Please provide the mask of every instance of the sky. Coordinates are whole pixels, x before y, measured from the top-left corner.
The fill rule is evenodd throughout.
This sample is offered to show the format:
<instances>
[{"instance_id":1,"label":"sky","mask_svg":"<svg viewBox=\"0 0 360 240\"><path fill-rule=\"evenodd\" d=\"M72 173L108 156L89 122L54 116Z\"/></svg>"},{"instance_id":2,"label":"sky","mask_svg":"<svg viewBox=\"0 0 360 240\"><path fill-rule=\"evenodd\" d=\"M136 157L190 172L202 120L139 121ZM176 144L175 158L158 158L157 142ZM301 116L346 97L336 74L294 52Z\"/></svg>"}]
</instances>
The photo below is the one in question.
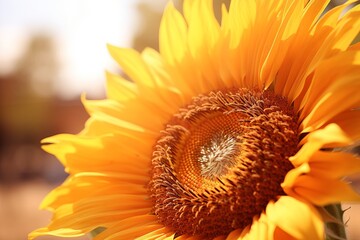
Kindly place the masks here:
<instances>
[{"instance_id":1,"label":"sky","mask_svg":"<svg viewBox=\"0 0 360 240\"><path fill-rule=\"evenodd\" d=\"M106 46L107 43L123 47L130 47L139 22L137 6L141 0L21 0L0 0L0 74L7 74L12 70L16 61L24 50L29 39L30 33L45 32L51 34L55 40L57 52L60 61L61 69L55 92L63 97L69 98L84 92L95 96L101 94L104 89L104 70L118 71L118 67L108 54ZM151 2L156 7L163 8L166 0Z\"/></svg>"}]
</instances>

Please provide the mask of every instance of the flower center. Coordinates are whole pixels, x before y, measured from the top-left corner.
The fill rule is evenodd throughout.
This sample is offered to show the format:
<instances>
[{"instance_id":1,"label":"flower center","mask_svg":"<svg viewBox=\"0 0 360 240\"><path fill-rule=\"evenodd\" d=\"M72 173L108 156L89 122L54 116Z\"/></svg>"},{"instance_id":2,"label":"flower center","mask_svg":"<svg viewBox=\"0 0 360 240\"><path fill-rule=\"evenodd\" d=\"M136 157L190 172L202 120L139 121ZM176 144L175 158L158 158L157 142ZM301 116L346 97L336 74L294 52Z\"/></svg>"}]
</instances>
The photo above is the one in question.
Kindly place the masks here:
<instances>
[{"instance_id":1,"label":"flower center","mask_svg":"<svg viewBox=\"0 0 360 240\"><path fill-rule=\"evenodd\" d=\"M296 153L298 141L297 118L288 102L283 98L276 96L270 91L261 92L244 89L234 91L222 92L214 92L194 98L192 103L175 114L157 142L154 149L152 163L153 167L152 176L149 186L149 190L154 203L154 213L164 225L171 228L178 234L200 235L205 239L227 234L235 229L244 228L251 223L254 216L259 216L270 200L276 201L277 197L285 194L280 185L288 171L294 168L288 158Z\"/></svg>"}]
</instances>

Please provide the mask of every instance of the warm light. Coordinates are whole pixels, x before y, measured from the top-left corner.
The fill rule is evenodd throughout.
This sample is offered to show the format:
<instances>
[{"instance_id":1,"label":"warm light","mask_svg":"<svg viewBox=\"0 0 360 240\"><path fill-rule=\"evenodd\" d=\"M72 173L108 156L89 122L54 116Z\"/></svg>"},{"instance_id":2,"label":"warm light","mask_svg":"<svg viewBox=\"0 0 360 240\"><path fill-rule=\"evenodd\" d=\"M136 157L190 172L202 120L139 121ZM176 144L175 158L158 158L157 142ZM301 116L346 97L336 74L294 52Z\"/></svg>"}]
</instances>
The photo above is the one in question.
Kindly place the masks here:
<instances>
[{"instance_id":1,"label":"warm light","mask_svg":"<svg viewBox=\"0 0 360 240\"><path fill-rule=\"evenodd\" d=\"M53 81L54 92L64 98L72 98L83 92L87 92L88 96L98 96L104 93L104 73L105 69L116 72L118 68L114 62L109 58L106 46L107 42L129 48L132 44L132 40L139 24L138 5L142 0L129 0L125 1L109 0L105 1L91 0L74 1L70 0L58 0L52 1L38 0L30 2L23 0L16 0L12 1L0 1L0 74L5 75L14 70L16 62L23 53L32 35L39 33L44 33L52 37L56 47L56 53L59 59L59 75ZM163 7L166 1L160 1L161 5L156 3L154 7Z\"/></svg>"}]
</instances>

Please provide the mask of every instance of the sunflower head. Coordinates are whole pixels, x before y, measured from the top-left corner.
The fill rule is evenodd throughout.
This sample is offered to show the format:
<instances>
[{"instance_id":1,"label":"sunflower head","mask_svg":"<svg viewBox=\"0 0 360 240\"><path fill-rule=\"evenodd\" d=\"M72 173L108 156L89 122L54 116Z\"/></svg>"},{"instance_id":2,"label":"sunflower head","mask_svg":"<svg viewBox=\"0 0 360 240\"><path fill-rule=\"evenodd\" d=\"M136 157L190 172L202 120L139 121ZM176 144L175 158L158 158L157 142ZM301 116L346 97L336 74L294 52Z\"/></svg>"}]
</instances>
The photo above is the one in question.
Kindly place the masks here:
<instances>
[{"instance_id":1,"label":"sunflower head","mask_svg":"<svg viewBox=\"0 0 360 240\"><path fill-rule=\"evenodd\" d=\"M321 239L327 236L334 236L334 228L343 228L342 220L328 216L334 213L332 205L344 201L359 201L360 197L345 180L347 176L360 172L360 159L345 150L360 140L360 98L357 93L360 86L360 44L352 42L360 31L360 7L349 1L323 13L329 1L321 0L300 1L280 0L232 0L228 8L223 5L221 21L215 19L212 0L185 0L182 14L170 3L165 9L160 29L160 52L146 48L142 53L109 45L109 51L130 79L107 73L108 97L103 100L83 100L90 117L83 131L76 135L62 134L43 140L45 150L57 156L70 175L66 181L47 196L41 207L54 211L54 217L47 227L36 230L29 235L30 239L40 235L77 236L96 231L94 239ZM336 237L344 237L343 231L336 231ZM327 224L329 220L336 222L329 228Z\"/></svg>"},{"instance_id":2,"label":"sunflower head","mask_svg":"<svg viewBox=\"0 0 360 240\"><path fill-rule=\"evenodd\" d=\"M150 184L150 193L154 201L154 212L162 223L176 229L178 234L200 235L208 238L226 234L238 228L242 229L251 224L253 216L258 216L266 207L269 201L275 200L281 195L285 195L280 185L288 171L294 167L288 159L297 152L298 130L297 118L292 109L288 105L285 99L275 96L270 92L258 92L240 89L233 92L227 92L221 91L196 97L189 106L182 108L174 116L157 142L153 156L152 163L153 172ZM284 144L287 148L283 149Z\"/></svg>"}]
</instances>

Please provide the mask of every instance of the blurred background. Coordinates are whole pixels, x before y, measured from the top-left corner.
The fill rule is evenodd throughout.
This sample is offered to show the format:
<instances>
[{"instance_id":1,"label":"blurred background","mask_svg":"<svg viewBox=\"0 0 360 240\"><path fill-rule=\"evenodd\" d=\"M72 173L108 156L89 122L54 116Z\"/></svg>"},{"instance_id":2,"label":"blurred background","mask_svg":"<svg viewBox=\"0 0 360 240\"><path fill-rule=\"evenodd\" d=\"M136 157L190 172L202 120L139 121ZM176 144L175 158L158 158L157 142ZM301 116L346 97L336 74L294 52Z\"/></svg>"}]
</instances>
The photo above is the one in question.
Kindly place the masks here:
<instances>
[{"instance_id":1,"label":"blurred background","mask_svg":"<svg viewBox=\"0 0 360 240\"><path fill-rule=\"evenodd\" d=\"M167 0L152 1L148 0L49 0L0 0L0 240L19 240L26 239L29 232L48 223L52 215L46 211L39 211L38 207L44 196L66 178L63 168L54 157L42 151L40 147L40 139L59 133L76 133L81 130L88 116L80 101L80 95L85 92L89 99L100 99L105 97L105 70L121 73L114 61L110 57L106 48L107 43L124 47L132 47L140 51L147 46L158 49L158 32L161 15ZM351 219L348 223L349 239L360 239L360 231L355 227L360 210L359 205L353 205L346 213L346 219ZM54 237L43 237L39 240L49 240L60 239ZM229 0L215 1L217 6ZM180 0L174 0L175 5L180 6ZM333 1L331 6L344 1ZM88 239L84 237L76 239Z\"/></svg>"}]
</instances>

